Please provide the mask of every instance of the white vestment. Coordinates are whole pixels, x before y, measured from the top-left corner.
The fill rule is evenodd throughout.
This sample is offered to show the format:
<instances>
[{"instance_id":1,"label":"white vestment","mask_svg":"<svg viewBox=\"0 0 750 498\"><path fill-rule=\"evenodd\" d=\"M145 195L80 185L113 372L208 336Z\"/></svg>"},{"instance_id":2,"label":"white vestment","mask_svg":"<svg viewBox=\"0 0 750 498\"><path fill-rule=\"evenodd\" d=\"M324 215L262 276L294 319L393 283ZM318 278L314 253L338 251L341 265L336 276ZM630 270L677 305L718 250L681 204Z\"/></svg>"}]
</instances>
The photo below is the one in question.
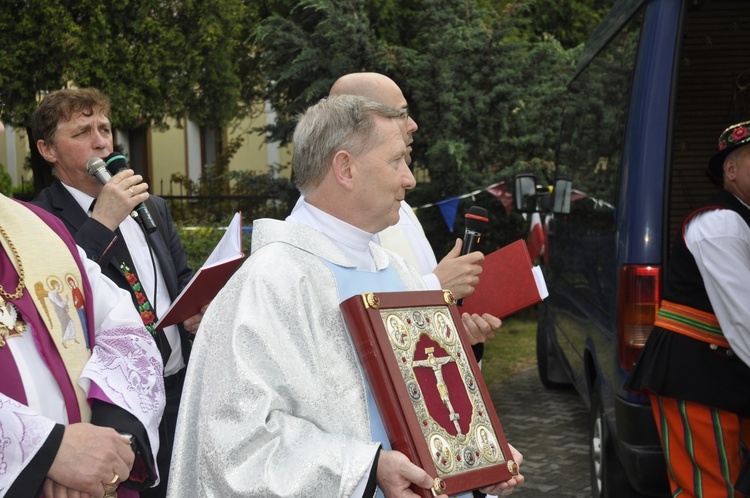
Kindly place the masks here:
<instances>
[{"instance_id":1,"label":"white vestment","mask_svg":"<svg viewBox=\"0 0 750 498\"><path fill-rule=\"evenodd\" d=\"M387 228L377 234L376 241L383 247L400 255L409 263L419 269L428 288L432 290L441 290L442 287L434 271L438 263L433 250L413 209L406 201L401 201L398 223Z\"/></svg>"},{"instance_id":2,"label":"white vestment","mask_svg":"<svg viewBox=\"0 0 750 498\"><path fill-rule=\"evenodd\" d=\"M379 444L371 441L365 379L339 309L338 284L326 262L345 268L358 267L337 244L314 228L293 221L259 220L254 223L251 256L216 297L201 322L188 367L177 429L168 496L177 497L298 497L303 496L348 497L368 475ZM420 275L399 257L370 242L369 249L376 271L392 266L406 289L425 289Z\"/></svg>"}]
</instances>

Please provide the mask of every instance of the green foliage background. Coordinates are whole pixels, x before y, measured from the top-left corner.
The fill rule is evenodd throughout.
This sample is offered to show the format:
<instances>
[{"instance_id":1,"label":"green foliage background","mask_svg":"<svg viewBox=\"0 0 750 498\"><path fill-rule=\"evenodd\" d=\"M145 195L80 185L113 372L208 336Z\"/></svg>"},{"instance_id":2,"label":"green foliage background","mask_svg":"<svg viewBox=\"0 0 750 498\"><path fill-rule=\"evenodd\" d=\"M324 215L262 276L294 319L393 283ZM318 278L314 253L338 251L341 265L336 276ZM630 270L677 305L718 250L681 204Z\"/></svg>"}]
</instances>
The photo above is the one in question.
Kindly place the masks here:
<instances>
[{"instance_id":1,"label":"green foliage background","mask_svg":"<svg viewBox=\"0 0 750 498\"><path fill-rule=\"evenodd\" d=\"M423 181L407 197L412 206L432 203L483 188L498 181L509 181L516 172L531 171L549 182L564 101L563 92L584 40L611 4L611 0L253 0L122 0L114 3L91 0L4 0L0 13L0 96L6 104L5 123L27 129L30 115L41 94L68 86L96 86L112 97L114 126L121 129L164 128L169 117L181 124L186 113L199 124L223 129L252 114L258 103L269 102L278 116L275 126L249 132L266 134L270 140L289 141L298 113L325 95L337 77L352 71L379 71L392 77L403 90L418 125L412 157ZM284 217L296 198L293 185L265 175L230 173L226 166L237 145L229 143L219 160L205 169L200 187L181 177L185 189L203 195L245 197L246 221L259 216ZM525 235L528 223L515 214L507 216L499 201L487 193L461 201L455 233L448 231L437 207L417 212L437 254L444 255L462 229L462 215L472 203L487 207L492 219L483 242L487 251ZM232 212L209 200L185 210L184 223L220 224ZM50 181L49 169L32 146L29 154L36 192Z\"/></svg>"},{"instance_id":2,"label":"green foliage background","mask_svg":"<svg viewBox=\"0 0 750 498\"><path fill-rule=\"evenodd\" d=\"M12 179L10 175L0 162L0 194L7 196L11 196L13 192Z\"/></svg>"},{"instance_id":3,"label":"green foliage background","mask_svg":"<svg viewBox=\"0 0 750 498\"><path fill-rule=\"evenodd\" d=\"M581 7L554 14L548 11L549 1L498 2L453 0L406 0L401 2L354 0L302 0L289 9L271 13L257 28L258 66L268 84L264 94L278 112L277 123L263 130L282 143L290 141L296 115L325 95L336 78L351 71L376 71L389 75L401 86L420 129L415 135L413 156L415 171L427 171L427 179L406 196L412 207L460 196L501 181L509 182L517 172L532 171L549 183L564 101L564 90L590 27L584 21L566 23L565 41L573 46L566 48L548 30L567 15L596 20L606 9L602 2L570 2ZM444 255L462 232L462 216L473 203L487 207L491 221L482 243L488 251L525 236L529 224L516 214L507 215L499 200L485 193L461 201L455 231L449 231L438 208L433 207L416 212L437 254Z\"/></svg>"},{"instance_id":4,"label":"green foliage background","mask_svg":"<svg viewBox=\"0 0 750 498\"><path fill-rule=\"evenodd\" d=\"M195 272L202 266L217 244L225 233L222 228L214 227L182 227L179 231L179 237L184 246L188 262L188 266ZM242 237L242 248L246 255L250 253L250 243L251 237L249 232L243 232Z\"/></svg>"}]
</instances>

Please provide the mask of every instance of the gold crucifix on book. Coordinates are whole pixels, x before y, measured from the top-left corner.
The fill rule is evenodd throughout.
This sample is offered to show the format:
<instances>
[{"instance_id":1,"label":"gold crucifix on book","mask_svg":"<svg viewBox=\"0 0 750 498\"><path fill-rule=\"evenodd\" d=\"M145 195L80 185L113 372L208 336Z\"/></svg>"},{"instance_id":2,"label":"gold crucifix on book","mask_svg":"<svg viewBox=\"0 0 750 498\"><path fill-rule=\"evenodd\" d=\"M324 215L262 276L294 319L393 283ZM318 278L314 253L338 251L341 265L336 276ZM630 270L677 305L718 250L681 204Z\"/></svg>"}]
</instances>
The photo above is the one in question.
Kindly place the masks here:
<instances>
[{"instance_id":1,"label":"gold crucifix on book","mask_svg":"<svg viewBox=\"0 0 750 498\"><path fill-rule=\"evenodd\" d=\"M436 379L436 384L441 400L449 412L449 418L453 423L457 432L457 436L460 440L464 438L459 423L460 415L454 411L450 398L447 385L443 377L442 368L446 363L455 361L449 356L438 358L434 356L434 347L428 347L423 351L428 355L426 359L412 362L412 367L428 367L432 369Z\"/></svg>"}]
</instances>

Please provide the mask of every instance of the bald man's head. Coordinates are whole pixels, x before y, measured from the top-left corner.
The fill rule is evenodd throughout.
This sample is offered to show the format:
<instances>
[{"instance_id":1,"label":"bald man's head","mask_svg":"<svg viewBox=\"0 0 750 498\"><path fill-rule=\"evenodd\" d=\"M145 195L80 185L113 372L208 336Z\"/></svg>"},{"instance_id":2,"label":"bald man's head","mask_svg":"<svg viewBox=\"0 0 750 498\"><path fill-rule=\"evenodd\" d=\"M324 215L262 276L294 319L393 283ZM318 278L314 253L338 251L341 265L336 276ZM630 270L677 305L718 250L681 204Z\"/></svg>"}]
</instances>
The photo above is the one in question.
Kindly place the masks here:
<instances>
[{"instance_id":1,"label":"bald man's head","mask_svg":"<svg viewBox=\"0 0 750 498\"><path fill-rule=\"evenodd\" d=\"M329 95L340 95L345 94L362 96L376 101L392 108L405 111L404 118L401 124L404 140L408 148L407 163L411 163L411 145L413 141L412 134L418 129L418 125L408 114L408 104L400 88L392 79L380 73L368 72L346 74L341 77L334 83L330 90Z\"/></svg>"}]
</instances>

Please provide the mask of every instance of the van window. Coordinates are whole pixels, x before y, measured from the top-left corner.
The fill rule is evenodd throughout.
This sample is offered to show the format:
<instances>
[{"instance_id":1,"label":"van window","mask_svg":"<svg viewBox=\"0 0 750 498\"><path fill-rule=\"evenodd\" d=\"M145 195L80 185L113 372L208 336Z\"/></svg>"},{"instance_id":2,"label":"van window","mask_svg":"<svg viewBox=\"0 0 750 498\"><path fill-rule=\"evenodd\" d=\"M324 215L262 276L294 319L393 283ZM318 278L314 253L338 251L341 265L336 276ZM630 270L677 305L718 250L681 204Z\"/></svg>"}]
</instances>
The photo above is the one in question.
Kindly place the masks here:
<instances>
[{"instance_id":1,"label":"van window","mask_svg":"<svg viewBox=\"0 0 750 498\"><path fill-rule=\"evenodd\" d=\"M559 242L550 255L550 269L582 293L586 293L589 300L604 311L614 309L616 283L614 279L616 249L615 218L625 126L632 78L643 17L642 7L625 26L590 61L570 84L558 155L558 174L572 179L574 192L570 216L555 231ZM558 266L557 261L565 261L565 266Z\"/></svg>"},{"instance_id":2,"label":"van window","mask_svg":"<svg viewBox=\"0 0 750 498\"><path fill-rule=\"evenodd\" d=\"M675 106L671 171L668 243L673 243L685 217L717 190L705 174L709 158L717 151L718 137L725 128L732 124L750 119L750 62L747 56L749 38L750 10L745 2L703 2L690 10L684 29L682 49L680 55L678 85Z\"/></svg>"}]
</instances>

